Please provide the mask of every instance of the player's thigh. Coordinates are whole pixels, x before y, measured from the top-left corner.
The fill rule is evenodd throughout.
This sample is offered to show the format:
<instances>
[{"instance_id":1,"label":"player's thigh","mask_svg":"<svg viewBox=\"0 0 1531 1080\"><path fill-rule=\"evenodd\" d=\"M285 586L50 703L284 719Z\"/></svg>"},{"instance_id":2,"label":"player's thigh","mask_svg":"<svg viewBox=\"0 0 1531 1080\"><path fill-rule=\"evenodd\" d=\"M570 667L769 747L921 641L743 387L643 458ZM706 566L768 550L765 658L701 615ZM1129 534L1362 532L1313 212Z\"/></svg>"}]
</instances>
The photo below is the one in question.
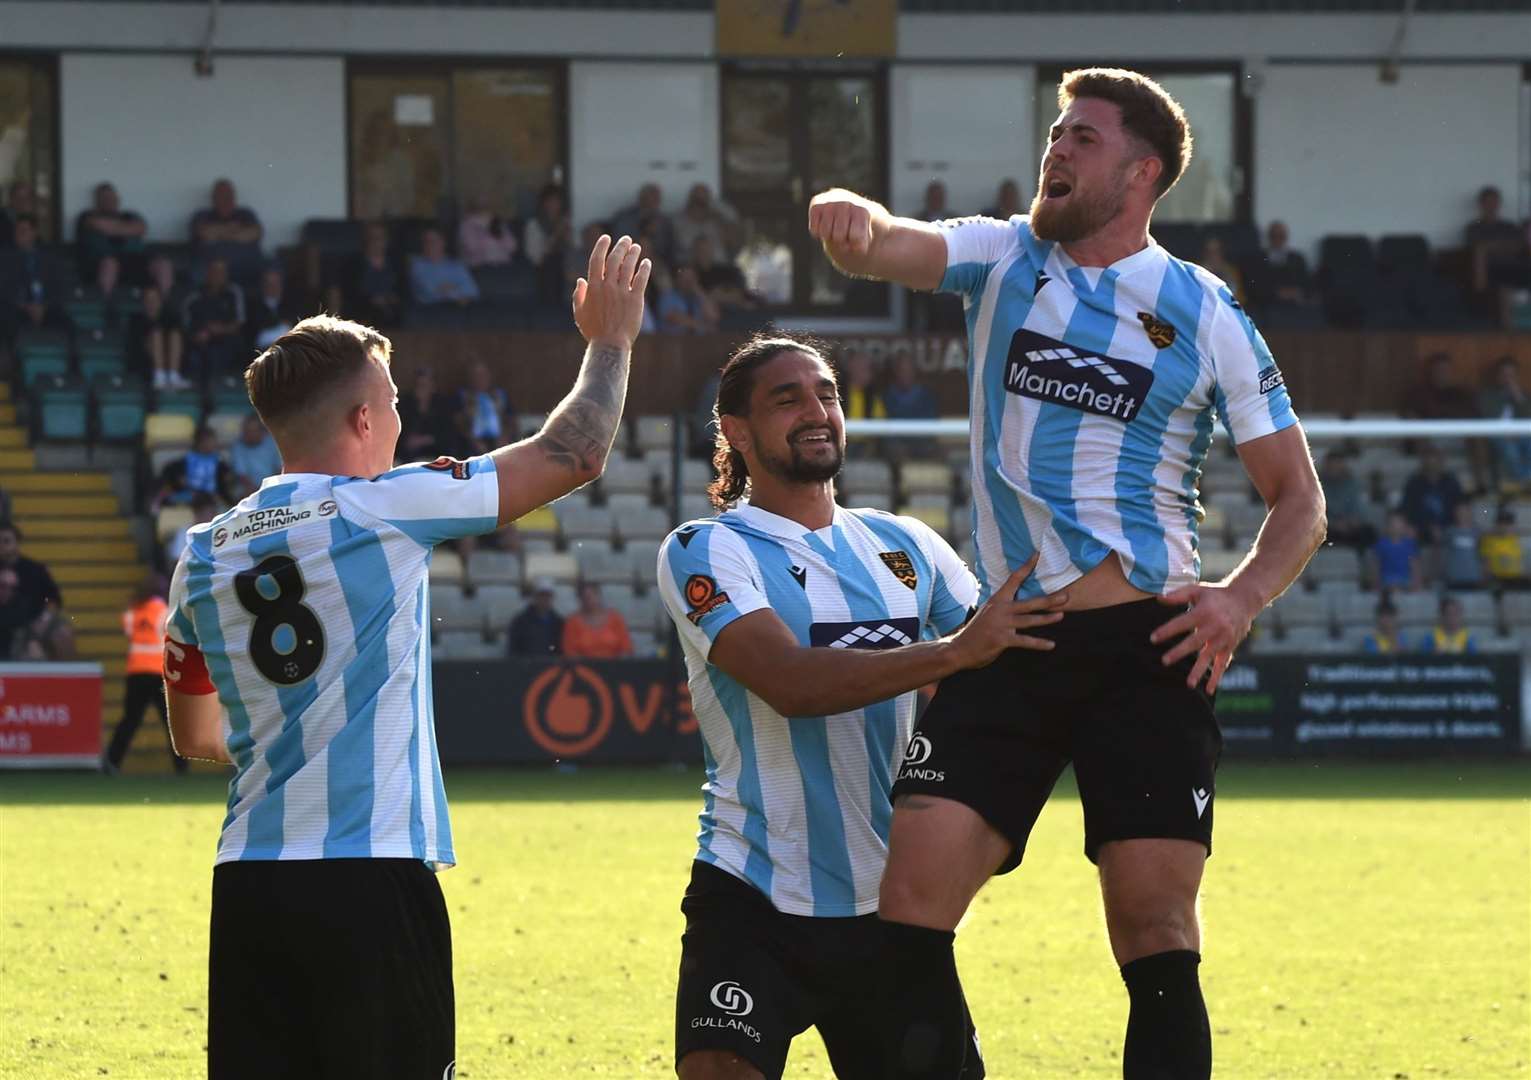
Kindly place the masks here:
<instances>
[{"instance_id":1,"label":"player's thigh","mask_svg":"<svg viewBox=\"0 0 1531 1080\"><path fill-rule=\"evenodd\" d=\"M1103 843L1098 853L1098 864L1109 938L1118 965L1149 955L1180 949L1200 951L1201 941L1196 905L1207 854L1200 842L1175 839L1133 839Z\"/></svg>"},{"instance_id":2,"label":"player's thigh","mask_svg":"<svg viewBox=\"0 0 1531 1080\"><path fill-rule=\"evenodd\" d=\"M953 931L980 888L997 872L1014 849L1014 845L970 806L952 799L913 794L901 796L896 800L890 833L889 856L880 888L879 914L887 920Z\"/></svg>"},{"instance_id":3,"label":"player's thigh","mask_svg":"<svg viewBox=\"0 0 1531 1080\"><path fill-rule=\"evenodd\" d=\"M732 1052L722 1051L696 1050L689 1053L678 1063L677 1070L679 1080L764 1080L763 1075L755 1066Z\"/></svg>"}]
</instances>

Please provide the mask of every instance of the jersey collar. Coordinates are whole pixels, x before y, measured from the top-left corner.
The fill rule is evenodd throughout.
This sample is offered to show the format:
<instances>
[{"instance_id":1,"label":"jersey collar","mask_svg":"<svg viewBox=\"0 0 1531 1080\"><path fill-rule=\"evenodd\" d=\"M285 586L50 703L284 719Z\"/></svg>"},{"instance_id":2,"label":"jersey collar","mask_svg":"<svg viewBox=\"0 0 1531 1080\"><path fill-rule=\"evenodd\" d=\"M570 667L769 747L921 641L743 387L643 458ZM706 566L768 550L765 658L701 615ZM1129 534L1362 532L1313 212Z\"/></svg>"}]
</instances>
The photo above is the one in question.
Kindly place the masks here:
<instances>
[{"instance_id":1,"label":"jersey collar","mask_svg":"<svg viewBox=\"0 0 1531 1080\"><path fill-rule=\"evenodd\" d=\"M845 511L836 503L832 525L816 533L800 523L753 506L746 500L741 500L731 512L754 529L782 539L803 539L814 534L832 544L832 528L840 524Z\"/></svg>"},{"instance_id":2,"label":"jersey collar","mask_svg":"<svg viewBox=\"0 0 1531 1080\"><path fill-rule=\"evenodd\" d=\"M1094 277L1098 278L1108 272L1118 279L1146 268L1161 264L1167 257L1167 251L1150 237L1148 246L1112 264L1104 269L1092 267ZM1083 269L1067 254L1061 244L1053 244L1053 256L1064 273L1072 269Z\"/></svg>"}]
</instances>

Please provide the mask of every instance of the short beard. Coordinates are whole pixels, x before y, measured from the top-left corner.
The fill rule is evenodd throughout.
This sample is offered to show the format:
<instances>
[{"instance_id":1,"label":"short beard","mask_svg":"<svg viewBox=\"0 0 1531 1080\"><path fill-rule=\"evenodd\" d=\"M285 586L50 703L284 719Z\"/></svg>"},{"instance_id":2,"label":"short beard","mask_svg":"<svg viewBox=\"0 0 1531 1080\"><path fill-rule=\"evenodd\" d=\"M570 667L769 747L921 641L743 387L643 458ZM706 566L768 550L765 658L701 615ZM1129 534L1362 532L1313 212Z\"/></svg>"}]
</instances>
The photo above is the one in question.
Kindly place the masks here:
<instances>
[{"instance_id":1,"label":"short beard","mask_svg":"<svg viewBox=\"0 0 1531 1080\"><path fill-rule=\"evenodd\" d=\"M758 461L764 471L779 480L789 484L803 484L820 483L835 479L843 468L844 460L844 446L834 445L835 453L831 459L821 462L810 462L801 455L796 446L789 447L789 455L784 458L762 453Z\"/></svg>"},{"instance_id":2,"label":"short beard","mask_svg":"<svg viewBox=\"0 0 1531 1080\"><path fill-rule=\"evenodd\" d=\"M1030 208L1029 220L1032 233L1040 240L1064 243L1077 243L1101 230L1120 213L1125 203L1126 187L1121 176L1115 185L1095 196L1081 196L1077 191L1071 194L1065 206L1057 208L1047 205L1041 190L1035 195Z\"/></svg>"}]
</instances>

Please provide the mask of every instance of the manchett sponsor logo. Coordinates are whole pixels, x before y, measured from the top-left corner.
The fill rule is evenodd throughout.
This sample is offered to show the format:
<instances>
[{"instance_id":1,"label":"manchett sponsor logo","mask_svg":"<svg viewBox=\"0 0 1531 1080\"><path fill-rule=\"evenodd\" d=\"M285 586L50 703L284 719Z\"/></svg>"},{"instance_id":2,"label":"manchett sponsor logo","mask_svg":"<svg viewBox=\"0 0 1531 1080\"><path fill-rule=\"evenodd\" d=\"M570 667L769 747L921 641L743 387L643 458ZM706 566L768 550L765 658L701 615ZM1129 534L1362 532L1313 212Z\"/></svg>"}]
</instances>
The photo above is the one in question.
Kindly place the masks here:
<instances>
[{"instance_id":1,"label":"manchett sponsor logo","mask_svg":"<svg viewBox=\"0 0 1531 1080\"><path fill-rule=\"evenodd\" d=\"M1004 373L1004 387L1010 393L1125 422L1132 422L1154 384L1153 370L1138 364L1090 353L1028 330L1019 330L1013 337Z\"/></svg>"}]
</instances>

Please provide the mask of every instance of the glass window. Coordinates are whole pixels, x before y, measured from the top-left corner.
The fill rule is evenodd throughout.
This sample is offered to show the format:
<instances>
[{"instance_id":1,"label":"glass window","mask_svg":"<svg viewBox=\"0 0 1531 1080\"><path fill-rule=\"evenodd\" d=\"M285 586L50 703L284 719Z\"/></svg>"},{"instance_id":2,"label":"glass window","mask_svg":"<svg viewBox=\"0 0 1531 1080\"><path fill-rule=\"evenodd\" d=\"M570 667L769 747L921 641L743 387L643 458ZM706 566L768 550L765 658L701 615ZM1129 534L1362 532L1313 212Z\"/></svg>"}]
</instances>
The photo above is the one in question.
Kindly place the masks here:
<instances>
[{"instance_id":1,"label":"glass window","mask_svg":"<svg viewBox=\"0 0 1531 1080\"><path fill-rule=\"evenodd\" d=\"M55 237L55 203L57 195L57 153L55 141L56 107L56 78L52 62L31 59L0 57L0 205L10 209L12 186L19 180L29 185L32 203L29 211L37 216L43 238L52 241Z\"/></svg>"}]
</instances>

